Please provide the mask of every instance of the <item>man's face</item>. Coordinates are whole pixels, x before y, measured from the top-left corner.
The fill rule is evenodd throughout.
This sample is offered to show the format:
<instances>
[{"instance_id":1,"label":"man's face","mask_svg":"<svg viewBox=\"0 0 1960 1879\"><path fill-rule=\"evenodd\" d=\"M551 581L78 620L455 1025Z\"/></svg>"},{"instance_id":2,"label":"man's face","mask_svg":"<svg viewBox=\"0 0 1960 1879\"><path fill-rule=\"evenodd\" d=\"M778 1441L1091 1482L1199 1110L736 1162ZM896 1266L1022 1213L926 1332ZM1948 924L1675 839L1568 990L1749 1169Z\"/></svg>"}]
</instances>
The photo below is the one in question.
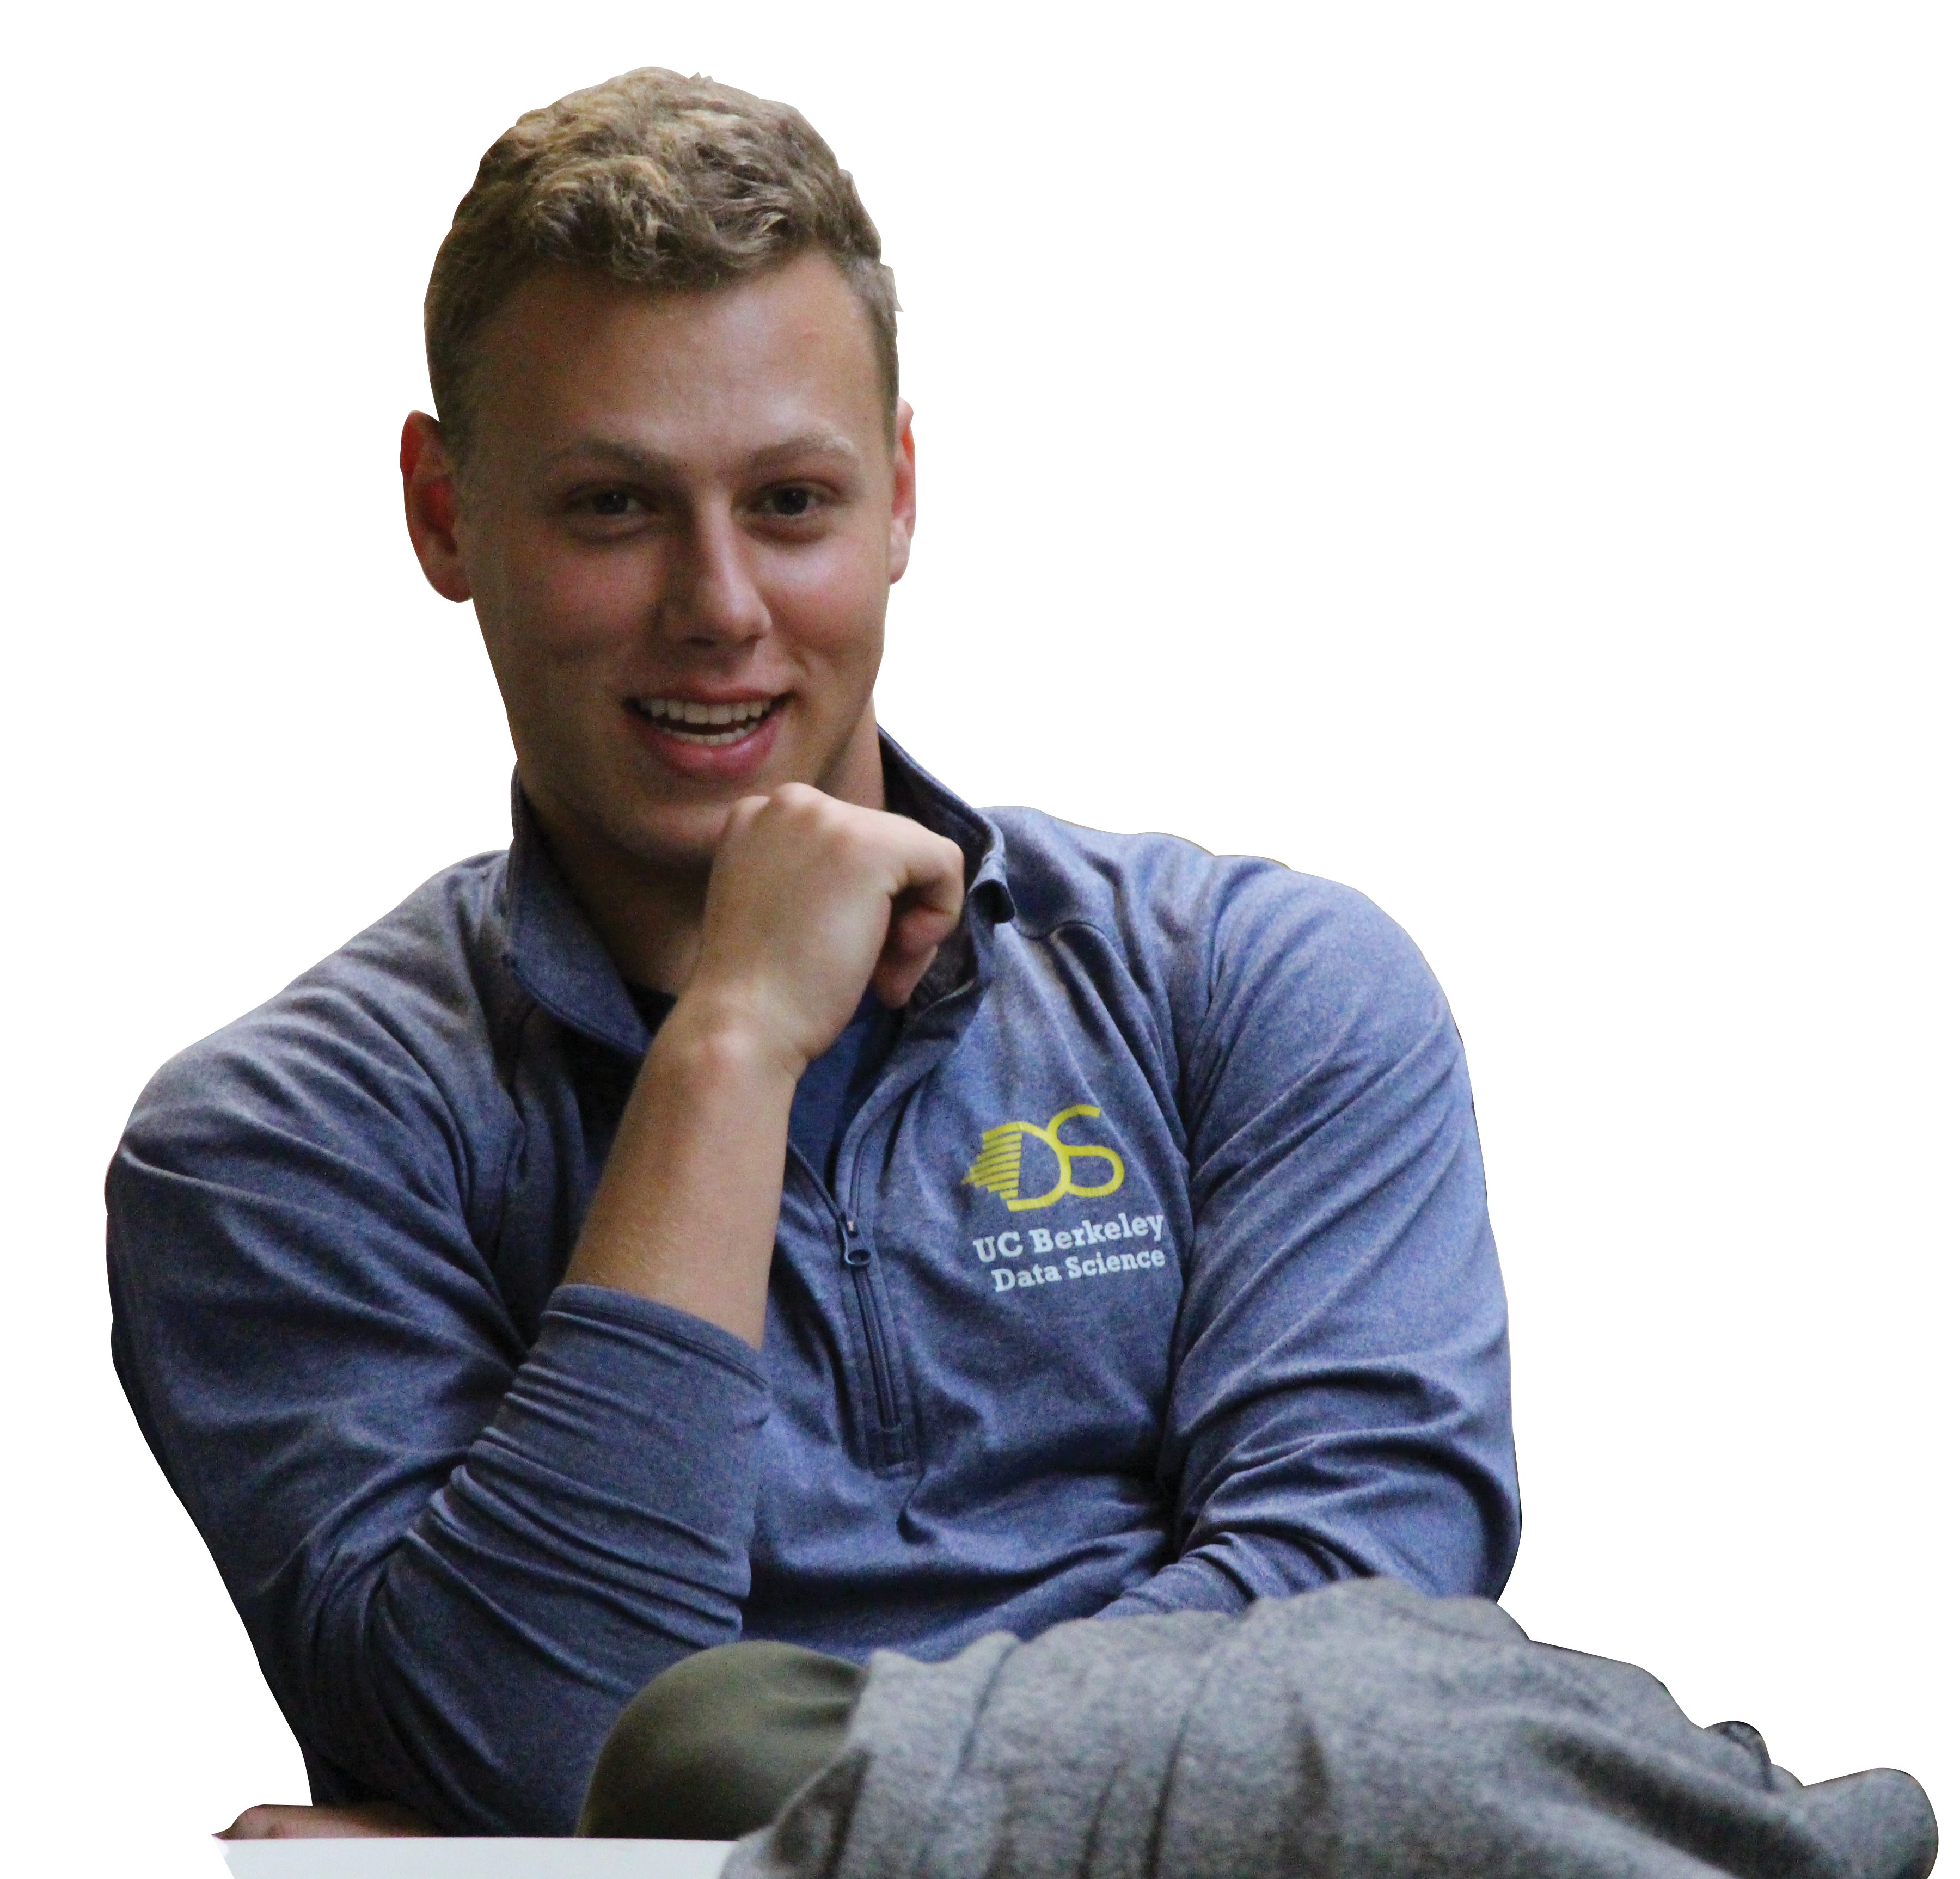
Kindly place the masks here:
<instances>
[{"instance_id":1,"label":"man's face","mask_svg":"<svg viewBox=\"0 0 1960 1879\"><path fill-rule=\"evenodd\" d=\"M880 662L888 589L906 565L913 517L909 413L902 405L893 446L867 315L829 259L810 253L754 282L709 293L657 295L586 272L554 269L530 278L492 317L479 339L477 421L455 520L456 548L507 708L523 786L546 829L584 873L698 870L710 859L733 802L797 781L874 807L883 803L871 690Z\"/></svg>"}]
</instances>

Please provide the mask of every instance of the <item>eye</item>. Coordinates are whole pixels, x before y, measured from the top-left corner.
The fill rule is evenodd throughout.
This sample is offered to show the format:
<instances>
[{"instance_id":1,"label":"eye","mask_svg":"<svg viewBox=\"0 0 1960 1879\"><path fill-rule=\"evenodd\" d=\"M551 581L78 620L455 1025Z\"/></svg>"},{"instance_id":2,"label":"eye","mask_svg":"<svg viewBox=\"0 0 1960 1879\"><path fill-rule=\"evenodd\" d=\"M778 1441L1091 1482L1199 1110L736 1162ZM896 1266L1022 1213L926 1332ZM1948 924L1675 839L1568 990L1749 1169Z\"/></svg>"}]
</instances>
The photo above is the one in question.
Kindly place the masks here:
<instances>
[{"instance_id":1,"label":"eye","mask_svg":"<svg viewBox=\"0 0 1960 1879\"><path fill-rule=\"evenodd\" d=\"M816 494L807 487L790 485L772 489L765 497L762 505L767 514L786 520L802 517L811 513L816 506Z\"/></svg>"},{"instance_id":2,"label":"eye","mask_svg":"<svg viewBox=\"0 0 1960 1879\"><path fill-rule=\"evenodd\" d=\"M590 513L597 516L609 518L623 517L632 513L635 499L625 490L609 489L597 491L587 498L587 505Z\"/></svg>"}]
</instances>

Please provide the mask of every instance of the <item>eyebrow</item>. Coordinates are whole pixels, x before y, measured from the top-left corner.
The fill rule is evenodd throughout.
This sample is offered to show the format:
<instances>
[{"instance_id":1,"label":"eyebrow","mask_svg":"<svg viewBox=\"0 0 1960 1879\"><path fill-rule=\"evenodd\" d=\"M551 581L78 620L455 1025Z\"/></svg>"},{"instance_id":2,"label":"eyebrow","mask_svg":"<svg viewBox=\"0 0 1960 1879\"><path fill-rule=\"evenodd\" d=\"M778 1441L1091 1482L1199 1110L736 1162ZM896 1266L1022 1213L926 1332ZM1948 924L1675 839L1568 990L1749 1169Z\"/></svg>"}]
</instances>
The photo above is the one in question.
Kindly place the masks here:
<instances>
[{"instance_id":1,"label":"eyebrow","mask_svg":"<svg viewBox=\"0 0 1960 1879\"><path fill-rule=\"evenodd\" d=\"M623 440L603 437L586 437L561 447L545 458L545 467L554 468L571 460L600 461L632 474L655 480L671 474L679 467L678 459ZM752 453L746 461L751 471L766 472L771 466L817 455L857 464L863 455L857 445L843 432L822 428L801 433Z\"/></svg>"}]
</instances>

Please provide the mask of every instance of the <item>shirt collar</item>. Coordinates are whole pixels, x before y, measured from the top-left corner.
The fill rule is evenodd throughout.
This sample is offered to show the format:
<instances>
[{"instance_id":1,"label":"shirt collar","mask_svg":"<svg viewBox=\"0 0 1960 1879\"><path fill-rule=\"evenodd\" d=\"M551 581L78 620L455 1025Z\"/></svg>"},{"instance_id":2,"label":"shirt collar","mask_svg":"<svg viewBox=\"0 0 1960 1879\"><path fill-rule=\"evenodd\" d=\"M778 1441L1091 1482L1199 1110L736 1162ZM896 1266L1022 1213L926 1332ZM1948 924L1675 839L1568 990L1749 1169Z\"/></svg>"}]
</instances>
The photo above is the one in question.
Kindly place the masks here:
<instances>
[{"instance_id":1,"label":"shirt collar","mask_svg":"<svg viewBox=\"0 0 1960 1879\"><path fill-rule=\"evenodd\" d=\"M645 1051L650 1035L616 965L554 861L534 814L514 774L512 785L513 838L506 865L506 964L528 994L562 1022L596 1041L635 1057ZM994 926L1013 917L1013 903L1007 882L1004 838L997 825L938 782L882 730L880 736L887 805L957 843L966 859L967 898L960 928L943 947L911 1003L915 1011L986 971Z\"/></svg>"}]
</instances>

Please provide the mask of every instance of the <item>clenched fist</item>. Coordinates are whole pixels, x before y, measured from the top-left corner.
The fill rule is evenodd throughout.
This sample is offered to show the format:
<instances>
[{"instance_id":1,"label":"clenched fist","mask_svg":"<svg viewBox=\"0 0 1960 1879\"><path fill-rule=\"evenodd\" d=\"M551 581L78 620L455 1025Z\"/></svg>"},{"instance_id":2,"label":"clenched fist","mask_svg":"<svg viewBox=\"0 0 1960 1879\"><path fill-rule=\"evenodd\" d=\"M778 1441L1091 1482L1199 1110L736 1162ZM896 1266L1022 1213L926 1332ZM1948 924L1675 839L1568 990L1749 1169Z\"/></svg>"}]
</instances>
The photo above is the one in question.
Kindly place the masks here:
<instances>
[{"instance_id":1,"label":"clenched fist","mask_svg":"<svg viewBox=\"0 0 1960 1879\"><path fill-rule=\"evenodd\" d=\"M675 1019L750 1026L758 1042L779 1054L793 1077L835 1041L868 985L888 1007L902 1006L958 919L963 895L963 857L956 844L905 818L841 802L806 784L789 784L767 796L742 799L731 811L711 873L698 955L676 1008Z\"/></svg>"}]
</instances>

